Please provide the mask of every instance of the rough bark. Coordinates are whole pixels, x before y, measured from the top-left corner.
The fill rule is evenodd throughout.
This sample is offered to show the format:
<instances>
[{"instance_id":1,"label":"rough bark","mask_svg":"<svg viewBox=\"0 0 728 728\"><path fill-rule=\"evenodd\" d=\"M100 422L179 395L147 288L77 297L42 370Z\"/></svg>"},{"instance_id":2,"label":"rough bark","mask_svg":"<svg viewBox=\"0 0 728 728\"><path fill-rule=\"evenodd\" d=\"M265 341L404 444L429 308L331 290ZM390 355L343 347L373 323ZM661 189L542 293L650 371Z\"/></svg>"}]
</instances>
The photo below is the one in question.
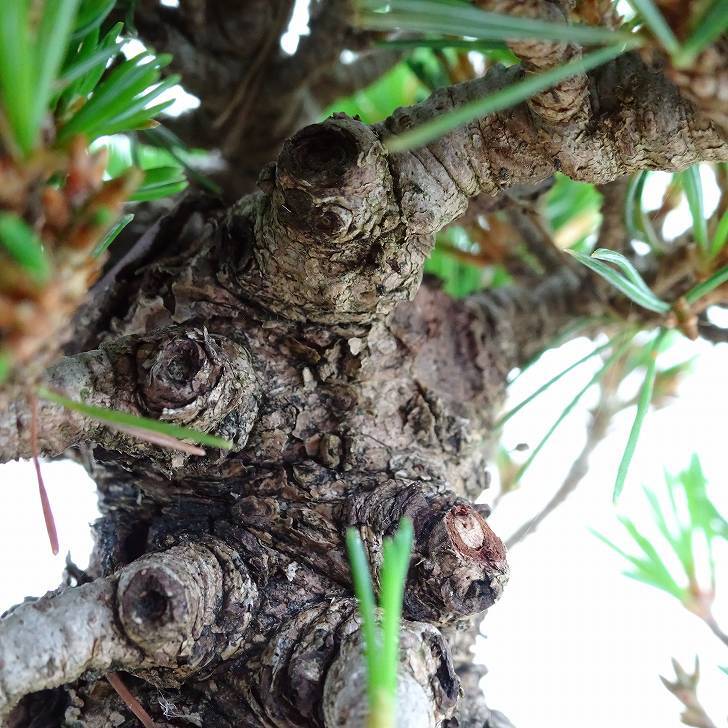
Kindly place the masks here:
<instances>
[{"instance_id":1,"label":"rough bark","mask_svg":"<svg viewBox=\"0 0 728 728\"><path fill-rule=\"evenodd\" d=\"M112 669L138 671L153 682L180 683L201 670L236 655L251 618L252 607L257 603L258 594L239 555L220 541L209 539L201 542L176 546L164 551L144 556L111 576L19 605L0 622L0 663L3 667L0 683L0 716L31 690L43 690L71 682L88 673L102 674ZM42 642L42 650L36 647L39 638Z\"/></svg>"},{"instance_id":2,"label":"rough bark","mask_svg":"<svg viewBox=\"0 0 728 728\"><path fill-rule=\"evenodd\" d=\"M527 103L536 117L550 124L575 122L581 125L588 120L589 114L588 104L589 82L586 74L578 74L543 92L539 93L530 98ZM509 43L511 49L521 61L524 69L527 73L538 73L580 59L582 54L581 48L573 43L563 43L528 40L522 40ZM566 3L547 0L477 0L476 4L482 8L500 13L548 21L554 23L567 23Z\"/></svg>"},{"instance_id":3,"label":"rough bark","mask_svg":"<svg viewBox=\"0 0 728 728\"><path fill-rule=\"evenodd\" d=\"M147 236L100 284L78 323L76 348L48 372L48 385L94 403L194 426L233 440L232 452L210 450L204 456L174 455L44 403L38 429L42 452L54 455L72 446L98 483L102 513L91 570L94 581L18 607L0 623L10 654L1 671L6 710L27 693L15 710L11 725L133 726L119 698L97 677L106 670L127 670L134 693L155 719L175 726L360 726L364 700L357 617L342 540L347 526L359 529L378 581L383 540L406 514L415 524L415 546L406 591L401 710L422 725L471 726L506 725L472 696L460 702L461 680L474 687L461 638L500 594L508 576L505 548L487 524L487 510L471 502L487 485L485 457L509 371L530 359L577 317L612 311L612 301L586 275L564 265L533 286L502 289L454 302L420 273L436 232L463 213L470 197L541 182L560 169L577 179L605 183L642 168L680 169L698 160L728 160L728 145L717 129L693 111L661 73L629 54L588 77L588 122L551 124L528 103L474 122L421 149L394 155L386 153L386 137L514 80L523 70L494 68L485 78L447 89L373 127L340 115L297 132L260 176L261 189L228 208L209 200L189 199ZM28 408L22 397L6 397L0 412L0 461L28 454ZM85 612L96 626L70 631L66 625ZM75 659L36 662L66 649Z\"/></svg>"}]
</instances>

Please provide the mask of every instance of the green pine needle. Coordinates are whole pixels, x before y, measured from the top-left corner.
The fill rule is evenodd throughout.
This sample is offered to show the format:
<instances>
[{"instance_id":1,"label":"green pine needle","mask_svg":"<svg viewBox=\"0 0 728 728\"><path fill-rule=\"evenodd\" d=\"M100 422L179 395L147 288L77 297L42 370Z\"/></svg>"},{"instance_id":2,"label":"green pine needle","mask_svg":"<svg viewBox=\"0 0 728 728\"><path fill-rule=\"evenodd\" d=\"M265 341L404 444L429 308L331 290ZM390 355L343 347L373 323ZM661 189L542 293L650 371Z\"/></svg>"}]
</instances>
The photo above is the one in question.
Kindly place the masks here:
<instances>
[{"instance_id":1,"label":"green pine needle","mask_svg":"<svg viewBox=\"0 0 728 728\"><path fill-rule=\"evenodd\" d=\"M651 507L653 518L665 543L676 557L675 563L680 565L682 573L675 573L671 563L664 560L658 546L638 530L634 522L624 517L619 519L631 540L641 553L638 557L627 552L599 533L593 532L602 541L631 564L634 570L626 573L629 577L671 594L689 609L693 606L700 590L700 576L698 565L707 554L708 571L705 575L709 592L713 592L715 581L715 565L713 559L713 543L715 539L725 539L728 531L728 523L710 500L707 493L707 482L698 459L694 454L688 468L675 476L665 473L666 492L668 508L664 508L656 493L645 487L645 494Z\"/></svg>"},{"instance_id":2,"label":"green pine needle","mask_svg":"<svg viewBox=\"0 0 728 728\"><path fill-rule=\"evenodd\" d=\"M667 52L673 55L677 55L680 50L680 45L675 35L658 8L652 0L628 0L633 7L640 15L645 24Z\"/></svg>"},{"instance_id":3,"label":"green pine needle","mask_svg":"<svg viewBox=\"0 0 728 728\"><path fill-rule=\"evenodd\" d=\"M646 285L637 272L633 268L629 276L608 266L599 259L574 251L566 251L581 263L599 275L631 300L644 308L656 313L665 314L669 312L671 308L670 304L658 298ZM625 260L619 265L622 270L628 270L629 262ZM611 260L618 255L607 251ZM607 254L600 251L600 255Z\"/></svg>"},{"instance_id":4,"label":"green pine needle","mask_svg":"<svg viewBox=\"0 0 728 728\"><path fill-rule=\"evenodd\" d=\"M168 81L159 83L161 69L171 62L171 56L167 55L156 56L145 51L126 61L110 72L97 86L84 106L77 111L60 129L58 139L60 143L66 142L76 135L83 134L90 139L124 130L145 127L162 108L158 107L144 108L160 93L168 87Z\"/></svg>"},{"instance_id":5,"label":"green pine needle","mask_svg":"<svg viewBox=\"0 0 728 728\"><path fill-rule=\"evenodd\" d=\"M692 305L721 285L728 282L728 266L724 266L713 274L706 280L695 286L685 294L685 299L687 303Z\"/></svg>"},{"instance_id":6,"label":"green pine needle","mask_svg":"<svg viewBox=\"0 0 728 728\"><path fill-rule=\"evenodd\" d=\"M123 230L134 218L134 214L129 213L121 217L107 232L92 251L92 257L97 257L107 250L111 244Z\"/></svg>"},{"instance_id":7,"label":"green pine needle","mask_svg":"<svg viewBox=\"0 0 728 728\"><path fill-rule=\"evenodd\" d=\"M106 70L106 62L98 64L85 75L79 82L75 90L79 97L86 98L95 89L103 77ZM110 49L120 52L119 40L124 26L119 22L114 25L100 41L91 45L90 47L97 47L101 49ZM84 45L88 40L97 38L98 31L94 30L87 39L83 41Z\"/></svg>"},{"instance_id":8,"label":"green pine needle","mask_svg":"<svg viewBox=\"0 0 728 728\"><path fill-rule=\"evenodd\" d=\"M363 545L356 529L348 528L346 534L346 543L352 574L352 580L361 618L365 657L367 668L367 689L370 715L380 719L381 725L390 725L396 705L397 678L399 667L399 636L403 598L413 540L413 527L410 519L402 518L395 537L383 539L380 578L381 629L377 622L375 614L376 606L369 567Z\"/></svg>"},{"instance_id":9,"label":"green pine needle","mask_svg":"<svg viewBox=\"0 0 728 728\"><path fill-rule=\"evenodd\" d=\"M593 350L553 377L535 391L506 413L495 423L494 428L499 429L516 414L523 408L558 381L585 362L609 348L613 346L613 342L609 341Z\"/></svg>"},{"instance_id":10,"label":"green pine needle","mask_svg":"<svg viewBox=\"0 0 728 728\"><path fill-rule=\"evenodd\" d=\"M65 68L56 81L56 86L62 89L81 79L90 72L100 67L103 69L108 61L116 55L119 51L118 46L107 47L99 48L85 57L76 59L72 64Z\"/></svg>"},{"instance_id":11,"label":"green pine needle","mask_svg":"<svg viewBox=\"0 0 728 728\"><path fill-rule=\"evenodd\" d=\"M642 195L647 176L649 175L649 171L641 171L631 177L628 184L624 202L625 214L624 216L627 227L632 236L638 239L642 239L641 231L636 223L637 219L636 210L642 207Z\"/></svg>"},{"instance_id":12,"label":"green pine needle","mask_svg":"<svg viewBox=\"0 0 728 728\"><path fill-rule=\"evenodd\" d=\"M188 183L181 168L176 166L169 166L149 169L145 170L144 182L129 198L130 201L148 201L176 194L187 187Z\"/></svg>"},{"instance_id":13,"label":"green pine needle","mask_svg":"<svg viewBox=\"0 0 728 728\"><path fill-rule=\"evenodd\" d=\"M385 687L392 695L396 694L396 689L399 660L399 633L404 591L413 539L413 529L411 520L403 518L393 539L385 539L383 546L383 560L381 574L381 594L380 599L382 610L382 662L385 667Z\"/></svg>"},{"instance_id":14,"label":"green pine needle","mask_svg":"<svg viewBox=\"0 0 728 728\"><path fill-rule=\"evenodd\" d=\"M512 385L515 381L536 364L546 352L558 347L576 337L578 333L596 324L608 320L604 317L587 317L585 316L576 318L571 322L542 349L517 370L516 374L508 380L508 386Z\"/></svg>"},{"instance_id":15,"label":"green pine needle","mask_svg":"<svg viewBox=\"0 0 728 728\"><path fill-rule=\"evenodd\" d=\"M0 351L0 385L6 380L10 373L12 366L12 359L9 353L5 351Z\"/></svg>"},{"instance_id":16,"label":"green pine needle","mask_svg":"<svg viewBox=\"0 0 728 728\"><path fill-rule=\"evenodd\" d=\"M73 40L80 40L92 31L99 27L111 12L116 4L117 0L82 0L77 19L73 36Z\"/></svg>"},{"instance_id":17,"label":"green pine needle","mask_svg":"<svg viewBox=\"0 0 728 728\"><path fill-rule=\"evenodd\" d=\"M624 487L631 462L635 453L639 438L652 398L657 369L657 355L660 350L663 341L667 333L667 329L662 329L656 337L652 346L645 376L639 395L635 417L618 470L613 493L613 501L616 503Z\"/></svg>"},{"instance_id":18,"label":"green pine needle","mask_svg":"<svg viewBox=\"0 0 728 728\"><path fill-rule=\"evenodd\" d=\"M218 184L195 168L191 162L196 153L189 150L179 137L163 125L159 124L153 128L140 132L139 137L148 142L150 146L167 152L173 160L183 168L187 176L202 188L215 195L222 195L222 188Z\"/></svg>"},{"instance_id":19,"label":"green pine needle","mask_svg":"<svg viewBox=\"0 0 728 728\"><path fill-rule=\"evenodd\" d=\"M50 401L74 411L92 419L109 425L156 433L176 439L187 440L203 445L229 450L233 448L233 443L229 440L193 429L149 418L78 402L46 388L39 388L37 393L40 398Z\"/></svg>"},{"instance_id":20,"label":"green pine needle","mask_svg":"<svg viewBox=\"0 0 728 728\"><path fill-rule=\"evenodd\" d=\"M12 135L11 142L23 156L29 155L34 147L38 130L34 128L33 119L35 104L33 88L34 66L34 56L30 33L29 0L12 0L4 3L0 16L0 104Z\"/></svg>"},{"instance_id":21,"label":"green pine needle","mask_svg":"<svg viewBox=\"0 0 728 728\"><path fill-rule=\"evenodd\" d=\"M559 426L573 410L589 389L600 381L613 365L626 351L635 333L631 332L616 338L612 342L613 348L612 353L605 362L586 384L576 394L560 414L537 445L530 453L528 458L519 468L514 478L514 482L518 482Z\"/></svg>"},{"instance_id":22,"label":"green pine needle","mask_svg":"<svg viewBox=\"0 0 728 728\"><path fill-rule=\"evenodd\" d=\"M680 174L680 179L687 198L692 221L693 231L696 243L703 252L709 254L710 248L708 239L707 228L704 210L702 184L698 165L694 165Z\"/></svg>"},{"instance_id":23,"label":"green pine needle","mask_svg":"<svg viewBox=\"0 0 728 728\"><path fill-rule=\"evenodd\" d=\"M448 112L439 114L431 120L399 135L387 138L384 143L390 153L400 152L419 147L475 119L513 106L575 75L585 72L616 58L627 49L626 43L618 46L610 46L585 55L581 58L542 73L530 75L507 87L478 100L461 105Z\"/></svg>"},{"instance_id":24,"label":"green pine needle","mask_svg":"<svg viewBox=\"0 0 728 728\"><path fill-rule=\"evenodd\" d=\"M47 280L51 270L50 265L42 244L32 229L19 217L10 213L0 212L0 248L4 248L11 258L18 264L37 282L41 283Z\"/></svg>"},{"instance_id":25,"label":"green pine needle","mask_svg":"<svg viewBox=\"0 0 728 728\"><path fill-rule=\"evenodd\" d=\"M625 220L628 231L633 238L647 242L653 250L658 251L663 247L662 243L642 202L642 196L645 184L650 173L646 171L642 171L633 176L629 182L625 199Z\"/></svg>"},{"instance_id":26,"label":"green pine needle","mask_svg":"<svg viewBox=\"0 0 728 728\"><path fill-rule=\"evenodd\" d=\"M617 266L625 277L647 296L650 297L654 295L640 274L629 260L622 254L618 252L603 248L599 248L592 252L591 257L593 259L611 263Z\"/></svg>"},{"instance_id":27,"label":"green pine needle","mask_svg":"<svg viewBox=\"0 0 728 728\"><path fill-rule=\"evenodd\" d=\"M713 0L712 4L709 5L678 52L673 58L673 63L679 68L689 67L700 53L709 45L714 42L724 33L728 30L728 3L723 0Z\"/></svg>"},{"instance_id":28,"label":"green pine needle","mask_svg":"<svg viewBox=\"0 0 728 728\"><path fill-rule=\"evenodd\" d=\"M346 543L351 568L353 585L362 622L362 631L364 638L364 648L367 665L368 685L368 694L371 701L379 687L378 681L382 673L379 663L381 645L379 640L375 612L376 606L367 557L358 532L352 528L348 528L346 534Z\"/></svg>"},{"instance_id":29,"label":"green pine needle","mask_svg":"<svg viewBox=\"0 0 728 728\"><path fill-rule=\"evenodd\" d=\"M715 258L723 249L728 239L728 212L725 212L718 223L711 245L711 258Z\"/></svg>"},{"instance_id":30,"label":"green pine needle","mask_svg":"<svg viewBox=\"0 0 728 728\"><path fill-rule=\"evenodd\" d=\"M452 38L396 38L378 41L377 46L405 50L423 48L428 48L434 50L442 50L451 48L474 51L484 53L491 51L508 52L508 47L503 41L493 41L471 40Z\"/></svg>"},{"instance_id":31,"label":"green pine needle","mask_svg":"<svg viewBox=\"0 0 728 728\"><path fill-rule=\"evenodd\" d=\"M499 41L531 39L536 40L573 42L586 45L593 44L620 44L626 42L640 42L631 34L598 27L553 22L485 11L465 3L455 4L446 0L359 0L355 3L360 11L355 21L361 27L376 30L401 30L411 33L431 33L440 36L461 36L482 40Z\"/></svg>"},{"instance_id":32,"label":"green pine needle","mask_svg":"<svg viewBox=\"0 0 728 728\"><path fill-rule=\"evenodd\" d=\"M36 139L45 115L47 114L56 79L69 44L70 36L76 16L79 0L45 0L40 25L35 40L34 78L33 83L34 88L33 107L31 114L31 121Z\"/></svg>"}]
</instances>

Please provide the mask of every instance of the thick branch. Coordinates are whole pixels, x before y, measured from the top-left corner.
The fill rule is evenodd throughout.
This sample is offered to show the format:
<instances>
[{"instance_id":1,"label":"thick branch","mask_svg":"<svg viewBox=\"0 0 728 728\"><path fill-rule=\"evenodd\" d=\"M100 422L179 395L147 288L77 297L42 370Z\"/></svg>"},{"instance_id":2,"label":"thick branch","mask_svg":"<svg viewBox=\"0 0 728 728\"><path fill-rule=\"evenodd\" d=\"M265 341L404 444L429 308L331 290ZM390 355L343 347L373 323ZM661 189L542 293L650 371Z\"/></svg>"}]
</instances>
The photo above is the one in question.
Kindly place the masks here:
<instances>
[{"instance_id":1,"label":"thick branch","mask_svg":"<svg viewBox=\"0 0 728 728\"><path fill-rule=\"evenodd\" d=\"M527 103L534 114L548 124L562 124L573 122L582 124L588 119L589 111L588 99L589 81L587 75L582 73L563 81L547 91L539 93L530 98ZM542 72L580 58L582 54L581 47L573 43L564 43L533 40L521 40L508 43L510 48L519 57L527 73ZM505 14L548 21L554 23L566 23L566 13L562 7L562 3L548 0L476 0L476 4L485 9Z\"/></svg>"},{"instance_id":2,"label":"thick branch","mask_svg":"<svg viewBox=\"0 0 728 728\"><path fill-rule=\"evenodd\" d=\"M441 482L423 483L379 479L376 483L354 472L348 474L349 483L345 497L337 487L321 488L326 473L322 467L296 467L295 480L286 482L285 496L271 497L274 475L266 474L265 485L256 483L252 494L239 499L234 508L235 518L265 543L315 568L323 569L332 579L346 585L351 584L341 536L347 527L356 527L361 533L373 570L374 582L378 584L383 539L405 515L415 523L415 541L405 605L410 617L440 624L484 611L501 596L509 575L505 548L476 507L444 491L446 486ZM309 494L313 483L319 483L317 503L311 504ZM323 521L318 515L324 508L330 517Z\"/></svg>"},{"instance_id":3,"label":"thick branch","mask_svg":"<svg viewBox=\"0 0 728 728\"><path fill-rule=\"evenodd\" d=\"M311 87L311 92L321 108L325 108L337 100L350 95L369 86L393 68L403 58L403 53L398 50L382 48L363 51L352 63L337 62L328 71L317 78Z\"/></svg>"},{"instance_id":4,"label":"thick branch","mask_svg":"<svg viewBox=\"0 0 728 728\"><path fill-rule=\"evenodd\" d=\"M178 7L163 6L156 0L144 0L135 4L134 22L143 40L160 52L169 52L173 57L173 69L182 75L185 88L202 99L203 104L211 114L218 115L224 110L248 68L269 44L272 37L277 57L282 21L289 15L293 5L292 0L241 0L232 11L228 0L183 0Z\"/></svg>"},{"instance_id":5,"label":"thick branch","mask_svg":"<svg viewBox=\"0 0 728 728\"><path fill-rule=\"evenodd\" d=\"M239 446L244 445L258 409L258 386L247 351L242 345L226 338L211 335L204 329L175 327L153 335L119 338L97 350L62 359L47 371L46 386L70 398L87 404L120 410L229 437ZM170 466L170 452L141 442L135 434L111 429L49 400L39 404L38 439L42 454L57 455L83 440L94 440L109 448L132 454L144 453ZM0 410L0 461L31 457L31 409L25 399L8 400ZM179 467L185 460L176 456L174 463Z\"/></svg>"},{"instance_id":6,"label":"thick branch","mask_svg":"<svg viewBox=\"0 0 728 728\"><path fill-rule=\"evenodd\" d=\"M504 368L504 377L511 368L521 366L550 345L568 325L580 318L588 319L602 317L610 313L612 306L606 286L596 283L592 277L569 266L551 274L532 286L512 286L496 289L468 297L464 303L479 325L473 325L472 336L482 337L482 347L495 346L498 350L495 360Z\"/></svg>"},{"instance_id":7,"label":"thick branch","mask_svg":"<svg viewBox=\"0 0 728 728\"><path fill-rule=\"evenodd\" d=\"M244 199L230 211L202 207L184 236L181 225L167 226L168 242L123 267L127 292L104 310L94 336L127 335L58 366L52 385L73 396L181 422L235 438L239 447L232 454L160 470L158 452L48 409L44 414L51 426L41 434L47 449L55 451L83 437L101 440L92 453L105 516L98 549L96 564L114 564L149 548L165 548L183 538L223 538L240 553L261 595L246 633L203 631L225 663L206 663L207 647L177 664L174 638L156 626L140 643L135 631L143 598L115 612L121 636L143 653L131 668L156 685L174 683L176 707L188 722L225 728L242 725L322 725L324 687L329 669L358 628L342 544L345 526L356 525L364 535L377 579L382 541L403 513L415 516L416 546L405 601L408 617L448 624L487 607L500 592L507 572L504 550L476 507L461 498L485 487L483 447L510 368L540 350L569 321L613 305L584 273L558 269L532 290L513 288L455 302L426 286L411 304L396 305L414 296L434 233L465 210L469 196L538 183L560 168L579 179L603 182L644 167L680 168L699 159L726 159L726 144L712 126L696 117L665 79L633 57L624 57L591 77L590 122L577 133L570 125L545 136L527 104L469 124L425 148L402 154L387 154L384 137L518 78L521 69L496 69L485 78L445 91L373 128L341 116L299 131L261 178L262 192ZM446 648L433 633L418 633L426 653L413 707L429 696L432 719L452 717L459 687ZM151 573L165 596L168 570L130 565L128 587L146 595ZM10 455L27 453L27 419L16 405L3 426L12 434ZM364 689L354 684L351 691L332 691L333 720L358 709ZM79 712L88 726L102 725L118 700L83 700ZM82 658L71 674L13 690L40 689L89 669ZM236 606L241 600L223 589L215 610ZM94 688L80 683L70 688L88 697ZM134 525L120 534L113 529L120 521ZM179 685L200 664L195 680Z\"/></svg>"},{"instance_id":8,"label":"thick branch","mask_svg":"<svg viewBox=\"0 0 728 728\"><path fill-rule=\"evenodd\" d=\"M179 8L160 7L156 2L141 3L137 10L137 24L143 37L158 49L173 53L175 69L182 74L185 87L202 99L201 107L166 122L189 146L221 149L227 163L224 171L217 175L229 199L233 199L252 190L260 168L277 156L285 139L297 129L319 117L323 109L336 98L366 86L388 70L401 57L399 53L385 50L366 52L354 64L342 64L339 59L343 50L367 50L371 34L354 31L350 24L351 0L325 0L311 4L310 33L301 37L298 50L289 58L279 49L279 40L293 4L290 0L246 0L245 7L232 10L221 0L206 0L200 3L182 3Z\"/></svg>"},{"instance_id":9,"label":"thick branch","mask_svg":"<svg viewBox=\"0 0 728 728\"><path fill-rule=\"evenodd\" d=\"M392 156L391 165L404 210L408 212L408 229L422 234L434 232L465 211L468 197L484 192L494 194L513 185L535 183L560 170L576 180L602 184L641 169L676 170L699 161L719 161L728 158L728 142L714 126L696 116L691 106L681 99L674 86L659 73L643 64L635 54L626 54L592 73L591 124L588 130L565 126L551 129L549 136L541 135L526 104L469 123L421 149ZM451 108L483 96L516 80L523 71L516 67L504 70L498 66L480 79L436 92L423 104L397 111L377 129L384 136L401 133Z\"/></svg>"},{"instance_id":10,"label":"thick branch","mask_svg":"<svg viewBox=\"0 0 728 728\"><path fill-rule=\"evenodd\" d=\"M5 717L17 702L27 694L71 682L88 672L102 673L119 669L143 672L148 680L157 675L166 683L173 684L212 663L235 655L250 620L250 613L257 596L256 589L233 551L220 542L211 540L206 543L177 546L160 553L148 554L115 575L22 604L0 621L0 718ZM235 597L224 602L219 598L224 589Z\"/></svg>"},{"instance_id":11,"label":"thick branch","mask_svg":"<svg viewBox=\"0 0 728 728\"><path fill-rule=\"evenodd\" d=\"M664 77L645 66L635 55L625 55L593 75L592 115L588 130L564 125L544 137L525 104L471 123L418 150L388 156L380 139L407 129L460 104L482 96L515 80L522 70L495 68L484 78L437 92L421 105L397 111L390 119L372 128L337 115L326 122L303 129L286 144L275 168L261 178L266 195L241 202L232 212L229 224L248 231L244 239L252 249L254 259L238 280L248 295L284 316L326 322L364 321L389 312L398 301L412 297L419 284L422 265L432 245L432 234L464 213L471 196L539 182L560 169L578 180L603 183L644 168L679 169L701 160L728 159L728 144L710 123L699 118Z\"/></svg>"}]
</instances>

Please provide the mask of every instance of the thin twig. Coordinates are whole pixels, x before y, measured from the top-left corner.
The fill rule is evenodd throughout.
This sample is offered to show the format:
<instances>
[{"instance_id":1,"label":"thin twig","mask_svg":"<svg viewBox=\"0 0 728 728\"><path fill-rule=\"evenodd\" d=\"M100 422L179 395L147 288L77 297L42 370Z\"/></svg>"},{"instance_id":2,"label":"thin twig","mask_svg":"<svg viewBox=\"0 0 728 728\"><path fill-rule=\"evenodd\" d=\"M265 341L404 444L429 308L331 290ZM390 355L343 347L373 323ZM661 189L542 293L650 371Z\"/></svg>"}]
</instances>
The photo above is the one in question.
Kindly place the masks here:
<instances>
[{"instance_id":1,"label":"thin twig","mask_svg":"<svg viewBox=\"0 0 728 728\"><path fill-rule=\"evenodd\" d=\"M587 431L587 440L579 455L572 465L563 483L554 495L539 513L519 527L513 535L506 541L506 545L509 549L533 533L540 524L574 492L588 472L588 465L590 456L606 435L615 410L600 398L600 402L592 413L592 420Z\"/></svg>"},{"instance_id":2,"label":"thin twig","mask_svg":"<svg viewBox=\"0 0 728 728\"><path fill-rule=\"evenodd\" d=\"M129 690L124 683L118 673L111 672L106 675L107 680L129 709L145 728L157 728L157 725L136 698Z\"/></svg>"},{"instance_id":3,"label":"thin twig","mask_svg":"<svg viewBox=\"0 0 728 728\"><path fill-rule=\"evenodd\" d=\"M728 646L728 636L720 627L710 611L706 616L703 617L703 620L713 633L725 646Z\"/></svg>"}]
</instances>

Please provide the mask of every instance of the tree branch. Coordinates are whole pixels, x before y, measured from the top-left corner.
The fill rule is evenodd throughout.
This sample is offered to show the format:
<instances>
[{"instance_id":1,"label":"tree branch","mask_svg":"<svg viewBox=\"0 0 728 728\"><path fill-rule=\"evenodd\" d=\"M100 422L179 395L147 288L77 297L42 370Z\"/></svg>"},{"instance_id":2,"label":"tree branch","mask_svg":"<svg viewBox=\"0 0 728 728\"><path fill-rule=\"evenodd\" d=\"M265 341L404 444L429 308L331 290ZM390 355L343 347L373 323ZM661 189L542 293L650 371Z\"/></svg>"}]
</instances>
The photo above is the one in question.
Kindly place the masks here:
<instances>
[{"instance_id":1,"label":"tree branch","mask_svg":"<svg viewBox=\"0 0 728 728\"><path fill-rule=\"evenodd\" d=\"M62 359L47 370L45 386L70 398L91 405L128 412L227 436L240 447L244 445L258 410L258 384L246 349L234 341L211 335L204 329L173 327L150 335L119 338L97 350ZM54 402L42 400L39 404L38 441L42 454L56 456L83 440L94 440L109 448L134 455L143 453L168 467L181 467L186 459L140 441L135 435L112 429ZM32 453L31 432L31 410L25 398L12 399L10 393L4 392L5 404L0 410L0 461L30 457Z\"/></svg>"},{"instance_id":2,"label":"tree branch","mask_svg":"<svg viewBox=\"0 0 728 728\"><path fill-rule=\"evenodd\" d=\"M587 74L581 73L561 82L547 91L539 93L530 98L527 103L532 112L547 124L558 124L575 123L582 125L589 119L589 80ZM577 44L528 40L511 41L508 46L520 59L527 73L539 73L581 58L582 50ZM487 10L519 17L532 18L557 23L567 23L567 16L561 2L555 2L548 0L475 0L475 4Z\"/></svg>"},{"instance_id":3,"label":"tree branch","mask_svg":"<svg viewBox=\"0 0 728 728\"><path fill-rule=\"evenodd\" d=\"M158 51L173 54L172 69L182 75L186 89L200 98L207 111L214 116L220 114L226 107L249 67L269 43L269 37L274 36L276 47L281 28L281 17L289 16L293 5L293 0L243 0L232 10L227 0L184 0L176 7L165 6L154 0L143 0L135 4L134 22L142 39Z\"/></svg>"},{"instance_id":4,"label":"tree branch","mask_svg":"<svg viewBox=\"0 0 728 728\"><path fill-rule=\"evenodd\" d=\"M388 120L371 128L339 116L303 129L286 143L276 166L261 178L266 195L244 200L231 211L229 225L249 231L245 236L254 256L238 281L247 294L283 316L325 322L364 321L391 311L396 302L411 297L419 285L422 265L432 245L432 234L465 212L469 198L483 192L491 194L512 186L537 183L559 168L577 180L604 183L643 168L679 169L700 160L728 159L728 144L709 123L698 119L665 78L648 68L635 55L625 55L593 76L595 113L588 131L566 127L544 139L525 104L466 125L421 149L388 156L380 140L515 80L521 70L495 68L483 78L434 93L425 103L398 111Z\"/></svg>"},{"instance_id":5,"label":"tree branch","mask_svg":"<svg viewBox=\"0 0 728 728\"><path fill-rule=\"evenodd\" d=\"M605 184L601 184L598 188L603 197L601 210L602 218L596 248L605 248L627 254L630 241L628 232L625 223L625 199L629 182L629 176L623 176Z\"/></svg>"},{"instance_id":6,"label":"tree branch","mask_svg":"<svg viewBox=\"0 0 728 728\"><path fill-rule=\"evenodd\" d=\"M312 505L307 497L309 482L320 476L311 465L307 474L301 469L296 482L287 482L286 497L279 497L275 505L267 492L274 480L282 480L282 475L269 473L266 478L266 495L256 495L257 485L251 494L239 499L234 508L235 518L264 543L311 566L324 569L331 579L343 584L351 583L341 536L349 526L360 530L373 572L374 583L378 583L383 537L405 516L411 518L415 526L415 542L405 601L406 609L411 618L440 624L481 612L491 606L500 597L509 577L504 546L475 507L451 493L444 493L444 483L419 483L401 479L381 480L373 490L365 475L350 471L351 484L345 501L336 491L320 496L316 505ZM317 518L316 514L325 505L331 517L325 522Z\"/></svg>"},{"instance_id":7,"label":"tree branch","mask_svg":"<svg viewBox=\"0 0 728 728\"><path fill-rule=\"evenodd\" d=\"M360 53L358 57L351 63L336 62L328 71L316 78L310 87L310 91L320 107L323 109L340 99L366 88L388 72L402 59L403 53L397 49L373 48Z\"/></svg>"},{"instance_id":8,"label":"tree branch","mask_svg":"<svg viewBox=\"0 0 728 728\"><path fill-rule=\"evenodd\" d=\"M251 617L251 611L257 598L257 590L235 553L220 541L174 546L166 551L145 555L113 576L45 596L17 607L0 621L0 718L6 718L17 702L27 694L72 682L90 671L103 673L120 669L152 674L161 669L168 680L179 681L215 662L235 655ZM223 588L235 597L223 603L218 597Z\"/></svg>"},{"instance_id":9,"label":"tree branch","mask_svg":"<svg viewBox=\"0 0 728 728\"><path fill-rule=\"evenodd\" d=\"M504 369L504 377L512 368L521 366L550 345L570 323L579 318L592 319L603 326L603 318L615 314L611 304L615 295L582 271L576 271L569 267L565 267L541 279L538 283L524 286L516 285L491 290L467 297L464 302L474 319L481 322L477 330L483 338L483 348L487 337L490 342L490 347L499 350L496 358Z\"/></svg>"},{"instance_id":10,"label":"tree branch","mask_svg":"<svg viewBox=\"0 0 728 728\"><path fill-rule=\"evenodd\" d=\"M156 47L174 54L174 70L182 74L184 86L203 100L200 107L164 123L190 146L221 150L227 163L224 171L216 175L229 198L233 199L252 190L260 168L279 153L283 141L297 129L319 117L323 109L337 97L368 85L394 65L401 54L386 50L364 53L358 61L349 65L339 62L343 49L367 50L372 34L354 31L350 24L351 0L324 0L313 4L309 35L303 35L294 56L287 57L279 50L279 40L292 8L291 0L263 1L247 0L245 8L232 10L218 0L207 0L201 3L184 3L174 10L148 2L137 8L136 19L142 37Z\"/></svg>"},{"instance_id":11,"label":"tree branch","mask_svg":"<svg viewBox=\"0 0 728 728\"><path fill-rule=\"evenodd\" d=\"M667 73L687 99L693 103L700 113L713 122L728 135L728 113L725 100L728 93L728 36L724 33L717 41L702 51L689 68L679 68L669 67Z\"/></svg>"}]
</instances>

